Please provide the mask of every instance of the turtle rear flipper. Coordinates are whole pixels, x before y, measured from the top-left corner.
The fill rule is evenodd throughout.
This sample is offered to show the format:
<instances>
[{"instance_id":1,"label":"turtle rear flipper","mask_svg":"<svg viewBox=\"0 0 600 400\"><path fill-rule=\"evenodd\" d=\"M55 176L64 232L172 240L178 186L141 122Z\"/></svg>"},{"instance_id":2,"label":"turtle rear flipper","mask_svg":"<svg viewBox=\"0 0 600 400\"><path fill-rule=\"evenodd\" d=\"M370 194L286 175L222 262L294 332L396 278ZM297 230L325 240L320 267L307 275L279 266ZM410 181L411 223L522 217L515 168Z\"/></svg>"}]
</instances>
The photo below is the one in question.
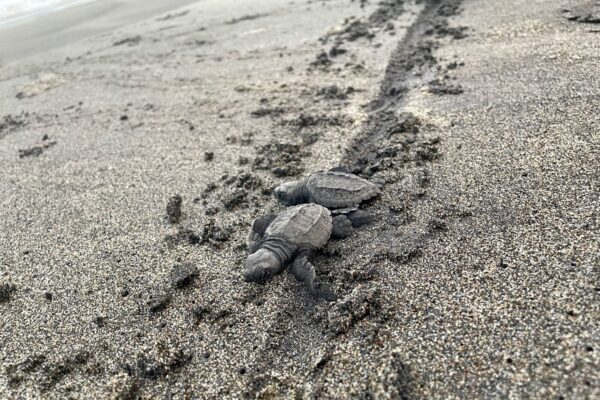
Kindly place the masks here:
<instances>
[{"instance_id":1,"label":"turtle rear flipper","mask_svg":"<svg viewBox=\"0 0 600 400\"><path fill-rule=\"evenodd\" d=\"M333 226L332 233L332 237L340 239L345 238L349 236L353 233L354 229L351 220L345 215L337 215L332 218Z\"/></svg>"},{"instance_id":2,"label":"turtle rear flipper","mask_svg":"<svg viewBox=\"0 0 600 400\"><path fill-rule=\"evenodd\" d=\"M374 222L375 219L372 214L362 210L355 208L345 208L343 209L336 209L331 211L332 215L333 215L334 231L332 234L335 237L341 237L335 234L336 227L336 223L338 226L338 230L340 225L347 224L343 220L343 218L336 218L342 216L349 221L352 227L358 227L370 224L370 223Z\"/></svg>"},{"instance_id":3,"label":"turtle rear flipper","mask_svg":"<svg viewBox=\"0 0 600 400\"><path fill-rule=\"evenodd\" d=\"M376 219L369 213L365 211L361 210L354 210L345 215L350 221L353 227L358 227L370 224Z\"/></svg>"}]
</instances>

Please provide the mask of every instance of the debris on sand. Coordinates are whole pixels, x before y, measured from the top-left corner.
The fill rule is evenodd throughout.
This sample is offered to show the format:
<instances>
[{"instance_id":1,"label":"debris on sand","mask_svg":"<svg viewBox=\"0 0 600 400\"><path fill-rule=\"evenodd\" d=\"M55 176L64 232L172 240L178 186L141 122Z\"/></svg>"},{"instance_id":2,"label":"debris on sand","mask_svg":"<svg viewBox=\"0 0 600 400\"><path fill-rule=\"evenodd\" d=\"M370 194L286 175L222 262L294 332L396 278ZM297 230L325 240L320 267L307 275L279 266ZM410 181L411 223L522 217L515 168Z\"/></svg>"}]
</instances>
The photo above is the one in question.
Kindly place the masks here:
<instances>
[{"instance_id":1,"label":"debris on sand","mask_svg":"<svg viewBox=\"0 0 600 400\"><path fill-rule=\"evenodd\" d=\"M316 95L323 98L327 100L346 100L350 94L355 93L355 88L351 87L346 88L345 90L336 85L330 85L322 87L317 91Z\"/></svg>"},{"instance_id":2,"label":"debris on sand","mask_svg":"<svg viewBox=\"0 0 600 400\"><path fill-rule=\"evenodd\" d=\"M198 276L198 268L194 264L190 263L184 263L175 265L172 270L170 276L171 286L176 289L182 289L191 285L196 277Z\"/></svg>"},{"instance_id":3,"label":"debris on sand","mask_svg":"<svg viewBox=\"0 0 600 400\"><path fill-rule=\"evenodd\" d=\"M132 46L137 45L142 41L142 37L140 35L136 35L136 36L125 38L113 43L113 46L118 46L128 44L126 45Z\"/></svg>"},{"instance_id":4,"label":"debris on sand","mask_svg":"<svg viewBox=\"0 0 600 400\"><path fill-rule=\"evenodd\" d=\"M0 119L0 140L6 136L16 130L26 125L27 121L26 118L30 115L26 113L22 113L14 116L10 114L6 115Z\"/></svg>"},{"instance_id":5,"label":"debris on sand","mask_svg":"<svg viewBox=\"0 0 600 400\"><path fill-rule=\"evenodd\" d=\"M36 157L42 154L43 152L43 147L39 146L36 146L31 148L25 149L20 149L19 152L19 156L20 158L29 157Z\"/></svg>"},{"instance_id":6,"label":"debris on sand","mask_svg":"<svg viewBox=\"0 0 600 400\"><path fill-rule=\"evenodd\" d=\"M376 26L383 26L387 23L395 19L405 11L404 6L404 1L392 0L384 0L379 3L379 7L368 17L368 22Z\"/></svg>"},{"instance_id":7,"label":"debris on sand","mask_svg":"<svg viewBox=\"0 0 600 400\"><path fill-rule=\"evenodd\" d=\"M390 29L391 21L395 19L405 11L404 5L404 1L392 0L385 0L380 2L378 7L367 19L357 19L353 17L347 18L341 28L329 33L324 37L320 39L322 43L327 42L330 38L334 38L336 44L334 48L345 42L351 42L363 38L370 40L374 38L379 30L384 26L384 30L393 30L393 24Z\"/></svg>"},{"instance_id":8,"label":"debris on sand","mask_svg":"<svg viewBox=\"0 0 600 400\"><path fill-rule=\"evenodd\" d=\"M152 313L157 313L166 309L170 302L172 298L171 293L159 293L151 296L147 303L149 311Z\"/></svg>"},{"instance_id":9,"label":"debris on sand","mask_svg":"<svg viewBox=\"0 0 600 400\"><path fill-rule=\"evenodd\" d=\"M328 54L324 51L323 51L317 55L315 60L310 63L311 68L312 67L325 69L331 65L332 63L331 59L330 59Z\"/></svg>"},{"instance_id":10,"label":"debris on sand","mask_svg":"<svg viewBox=\"0 0 600 400\"><path fill-rule=\"evenodd\" d=\"M339 35L340 40L354 41L360 38L372 39L375 35L371 32L368 24L362 21L355 20L350 23L343 29Z\"/></svg>"},{"instance_id":11,"label":"debris on sand","mask_svg":"<svg viewBox=\"0 0 600 400\"><path fill-rule=\"evenodd\" d=\"M6 368L6 373L8 380L8 384L11 386L16 386L22 383L26 378L28 376L34 372L38 371L46 361L46 356L42 355L33 355L29 356L22 361L16 364L10 365Z\"/></svg>"},{"instance_id":12,"label":"debris on sand","mask_svg":"<svg viewBox=\"0 0 600 400\"><path fill-rule=\"evenodd\" d=\"M255 20L264 17L268 16L270 14L254 14L250 15L246 15L238 18L234 18L226 22L226 24L231 25L246 21Z\"/></svg>"},{"instance_id":13,"label":"debris on sand","mask_svg":"<svg viewBox=\"0 0 600 400\"><path fill-rule=\"evenodd\" d=\"M96 325L98 328L102 328L106 326L106 323L107 317L101 316L96 316L93 321Z\"/></svg>"},{"instance_id":14,"label":"debris on sand","mask_svg":"<svg viewBox=\"0 0 600 400\"><path fill-rule=\"evenodd\" d=\"M347 53L347 49L340 47L336 45L331 48L329 52L329 56L330 58L334 58L340 55Z\"/></svg>"},{"instance_id":15,"label":"debris on sand","mask_svg":"<svg viewBox=\"0 0 600 400\"><path fill-rule=\"evenodd\" d=\"M232 231L230 227L223 227L215 225L214 220L210 220L204 224L200 233L188 228L179 228L177 232L178 233L166 235L164 239L168 246L172 248L183 244L196 245L210 244L215 247L219 247L221 243L228 241L232 235Z\"/></svg>"},{"instance_id":16,"label":"debris on sand","mask_svg":"<svg viewBox=\"0 0 600 400\"><path fill-rule=\"evenodd\" d=\"M204 243L209 243L215 247L219 247L221 243L228 241L233 233L231 228L227 227L219 226L215 224L214 220L210 220L203 226L203 234L202 238Z\"/></svg>"},{"instance_id":17,"label":"debris on sand","mask_svg":"<svg viewBox=\"0 0 600 400\"><path fill-rule=\"evenodd\" d=\"M440 95L455 95L462 94L464 91L461 86L457 85L453 85L443 81L439 80L434 80L429 83L428 87L428 91L433 94Z\"/></svg>"},{"instance_id":18,"label":"debris on sand","mask_svg":"<svg viewBox=\"0 0 600 400\"><path fill-rule=\"evenodd\" d=\"M189 14L190 11L189 10L185 10L177 13L171 13L166 15L162 17L157 18L156 21L165 21L175 19L186 15Z\"/></svg>"},{"instance_id":19,"label":"debris on sand","mask_svg":"<svg viewBox=\"0 0 600 400\"><path fill-rule=\"evenodd\" d=\"M238 189L226 195L223 199L223 204L224 208L228 211L232 211L238 208L247 203L247 198L248 192L242 189Z\"/></svg>"},{"instance_id":20,"label":"debris on sand","mask_svg":"<svg viewBox=\"0 0 600 400\"><path fill-rule=\"evenodd\" d=\"M179 223L182 213L181 209L182 205L182 197L178 194L174 194L169 200L167 204L166 209L167 217L170 223L174 224Z\"/></svg>"},{"instance_id":21,"label":"debris on sand","mask_svg":"<svg viewBox=\"0 0 600 400\"><path fill-rule=\"evenodd\" d=\"M191 361L193 357L192 353L184 349L176 343L169 342L161 342L157 343L156 348L148 354L139 355L133 363L127 363L123 365L124 371L131 377L136 377L140 379L157 380L173 374L177 372Z\"/></svg>"},{"instance_id":22,"label":"debris on sand","mask_svg":"<svg viewBox=\"0 0 600 400\"><path fill-rule=\"evenodd\" d=\"M259 177L249 172L243 172L245 173L240 173L236 176L229 177L223 180L225 185L234 186L238 188L242 188L248 190L256 190L262 188L264 184L263 180Z\"/></svg>"},{"instance_id":23,"label":"debris on sand","mask_svg":"<svg viewBox=\"0 0 600 400\"><path fill-rule=\"evenodd\" d=\"M178 233L166 235L164 239L168 246L171 247L177 246L185 243L191 245L198 245L202 243L202 237L192 230L188 229L181 228L176 232Z\"/></svg>"},{"instance_id":24,"label":"debris on sand","mask_svg":"<svg viewBox=\"0 0 600 400\"><path fill-rule=\"evenodd\" d=\"M198 322L202 321L205 317L205 316L209 315L211 310L208 307L204 306L197 306L193 308L192 313L196 321Z\"/></svg>"},{"instance_id":25,"label":"debris on sand","mask_svg":"<svg viewBox=\"0 0 600 400\"><path fill-rule=\"evenodd\" d=\"M600 24L600 0L592 0L584 4L576 6L570 9L563 9L563 14L565 18L571 21L582 23L596 24Z\"/></svg>"},{"instance_id":26,"label":"debris on sand","mask_svg":"<svg viewBox=\"0 0 600 400\"><path fill-rule=\"evenodd\" d=\"M214 160L214 152L205 152L204 155L204 161L209 162Z\"/></svg>"},{"instance_id":27,"label":"debris on sand","mask_svg":"<svg viewBox=\"0 0 600 400\"><path fill-rule=\"evenodd\" d=\"M253 168L261 170L271 170L272 174L279 177L292 176L298 175L304 171L302 164L302 157L306 157L307 153L300 145L287 143L273 143L260 147L257 151L258 156L254 161Z\"/></svg>"},{"instance_id":28,"label":"debris on sand","mask_svg":"<svg viewBox=\"0 0 600 400\"><path fill-rule=\"evenodd\" d=\"M457 27L451 27L447 17L450 17L459 14L460 10L460 4L459 0L454 2L449 2L440 6L436 12L437 16L435 23L430 24L429 28L424 31L424 35L432 35L437 38L448 37L457 40L467 37L466 31L469 29L463 26Z\"/></svg>"},{"instance_id":29,"label":"debris on sand","mask_svg":"<svg viewBox=\"0 0 600 400\"><path fill-rule=\"evenodd\" d=\"M260 108L251 112L251 116L255 118L259 118L267 116L276 117L281 115L285 113L285 109L281 107L274 107L270 108Z\"/></svg>"},{"instance_id":30,"label":"debris on sand","mask_svg":"<svg viewBox=\"0 0 600 400\"><path fill-rule=\"evenodd\" d=\"M16 290L16 286L11 284L5 284L0 284L0 304L3 303L10 301L11 296Z\"/></svg>"},{"instance_id":31,"label":"debris on sand","mask_svg":"<svg viewBox=\"0 0 600 400\"><path fill-rule=\"evenodd\" d=\"M48 362L42 369L43 376L42 381L42 386L45 390L49 390L68 375L83 367L87 363L90 358L90 353L83 351L79 351L74 354L56 362Z\"/></svg>"},{"instance_id":32,"label":"debris on sand","mask_svg":"<svg viewBox=\"0 0 600 400\"><path fill-rule=\"evenodd\" d=\"M69 375L84 368L88 363L91 358L91 354L86 351L77 351L72 354L54 360L50 360L44 355L33 355L18 363L10 366L6 368L9 386L17 386L23 384L25 380L35 378L40 380L38 382L42 391L48 391L58 384Z\"/></svg>"},{"instance_id":33,"label":"debris on sand","mask_svg":"<svg viewBox=\"0 0 600 400\"><path fill-rule=\"evenodd\" d=\"M291 119L286 119L281 122L282 125L290 127L299 134L306 128L310 128L319 129L316 127L323 128L340 127L352 123L353 119L347 115L342 114L334 115L315 113L303 112Z\"/></svg>"},{"instance_id":34,"label":"debris on sand","mask_svg":"<svg viewBox=\"0 0 600 400\"><path fill-rule=\"evenodd\" d=\"M44 151L45 150L53 146L58 142L54 141L49 141L45 140L43 144L40 146L36 146L26 149L19 149L19 158L32 157L37 157L41 155Z\"/></svg>"}]
</instances>

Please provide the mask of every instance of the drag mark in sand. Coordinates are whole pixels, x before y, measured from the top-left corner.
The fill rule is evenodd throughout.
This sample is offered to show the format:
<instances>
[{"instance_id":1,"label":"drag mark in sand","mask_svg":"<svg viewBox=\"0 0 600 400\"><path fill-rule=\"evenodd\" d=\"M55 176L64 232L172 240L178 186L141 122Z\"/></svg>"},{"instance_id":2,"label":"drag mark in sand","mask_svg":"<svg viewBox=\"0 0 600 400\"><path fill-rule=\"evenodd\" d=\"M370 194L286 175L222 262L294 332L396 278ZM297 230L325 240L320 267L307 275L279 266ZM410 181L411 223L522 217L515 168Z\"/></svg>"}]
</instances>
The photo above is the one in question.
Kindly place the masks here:
<instances>
[{"instance_id":1,"label":"drag mark in sand","mask_svg":"<svg viewBox=\"0 0 600 400\"><path fill-rule=\"evenodd\" d=\"M373 262L378 263L385 259L401 264L405 264L418 257L429 239L447 229L444 217L467 217L468 213L454 210L437 217L433 216L427 221L412 221L410 209L417 206L419 201L425 198L430 181L429 166L441 156L438 150L440 140L435 127L413 114L402 111L403 101L408 92L426 87L432 95L462 94L462 88L448 81L445 71L456 68L461 64L454 62L444 65L434 56L434 51L443 44L444 39L458 40L464 37L466 28L449 26L448 18L459 13L460 0L440 1L430 0L425 8L391 56L379 94L370 105L369 118L340 163L354 173L366 176L376 176L388 181L384 191L399 193L404 202L403 207L390 206L385 212L382 205L378 205L381 219L391 221L391 226L381 226L382 240L389 244L387 252L372 257ZM412 234L404 236L394 232L395 226L410 225Z\"/></svg>"},{"instance_id":2,"label":"drag mark in sand","mask_svg":"<svg viewBox=\"0 0 600 400\"><path fill-rule=\"evenodd\" d=\"M429 179L428 167L440 156L438 149L439 139L428 122L408 112L400 112L405 93L430 85L435 94L458 94L460 87L447 83L442 73L458 66L457 62L443 67L433 54L446 38L459 39L465 36L466 27L450 27L447 18L458 13L459 1L432 1L427 3L423 11L392 55L378 95L368 108L369 116L340 163L344 170L367 177L384 178L390 186L383 190L389 193L402 192L407 201L406 206L386 205L383 200L375 200L365 208L375 213L379 221L369 235L356 235L354 255L344 254L328 247L322 251L321 263L335 258L335 267L319 278L335 286L340 298L325 310L312 313L309 317L287 307L281 312L291 315L273 327L278 331L265 346L264 357L256 362L255 369L276 363L284 349L299 345L297 341L308 328L294 324L293 317L323 328L323 341L313 343L310 349L327 348L321 356L316 358L310 379L316 396L328 397L326 381L334 379L326 369L330 361L335 361L334 349L346 340L339 337L361 335L367 347L377 348L379 332L393 313L394 303L379 288L384 277L383 263L404 264L419 256L423 248L433 236L443 234L448 228L443 216L432 217L425 221L413 221L409 209L426 196ZM404 12L404 1L382 2L373 15L367 18L347 20L341 29L329 33L320 40L322 44L332 43L331 49L320 51L309 67L309 72L326 73L333 71L339 61L347 62L356 43L370 43L378 33L393 30L393 20ZM372 357L381 357L380 364L387 372L370 377L365 393L396 393L399 398L410 398L415 383L409 366L403 363L399 354L373 350ZM348 123L332 113L333 105L318 114L303 109L294 116L292 108L286 107L286 113L271 113L269 109L261 109L252 116L270 116L296 136L320 126L328 129ZM247 388L253 393L263 392L276 383L256 377ZM330 100L344 100L347 96L338 89L316 92L317 99L329 94ZM382 254L368 254L369 243L381 241L390 252ZM408 225L414 233L401 242L399 228ZM354 265L352 261L364 258L368 260L366 266Z\"/></svg>"},{"instance_id":3,"label":"drag mark in sand","mask_svg":"<svg viewBox=\"0 0 600 400\"><path fill-rule=\"evenodd\" d=\"M340 251L338 246L326 247L319 257L317 273L326 285L332 286L340 298L323 308L298 307L297 303L283 302L274 320L264 332L268 340L255 341L255 351L260 354L251 363L240 367L240 371L255 371L248 380L246 389L250 394L273 393L291 393L293 382L284 382L259 372L276 369L291 351L301 353L315 368L308 367L314 396L335 397L326 384L337 376L328 367L336 362L343 345L355 339L371 350L364 360L370 365L378 364L381 370L370 374L360 392L376 396L382 393L396 393L399 398L409 398L418 379L399 353L383 349L387 321L394 316L393 307L397 307L387 292L380 289L387 273L385 269L408 264L420 255L429 241L449 229L445 218L455 215L432 215L428 220L416 220L411 211L426 197L430 181L429 167L441 156L438 149L440 139L436 130L425 118L401 110L405 96L411 90L432 87L429 91L441 95L459 91L459 87L443 76L445 71L458 67L459 63L442 64L434 55L434 50L443 44L443 40L464 38L465 28L449 26L448 18L458 12L459 1L430 1L391 56L378 94L367 108L369 115L340 162L346 169L365 177L382 178L387 182L382 199L373 201L364 207L379 218L367 235L354 235L350 254ZM356 89L327 86L302 89L302 96L313 99L318 108L312 109L289 99L263 98L249 117L271 119L278 134L268 141L254 144L252 137L227 137L225 145L238 144L255 147L255 158L240 158L239 165L249 166L252 171L227 174L212 181L194 202L203 205L208 219L199 227L184 218L165 239L170 251L180 246L210 245L207 250L216 251L228 246L229 236L246 227L218 226L213 218L222 217L246 207L265 207L274 186L270 178L294 177L305 172L305 161L310 155L308 148L330 129L347 130L353 123L354 116L342 112L346 100ZM371 45L373 39L383 32L392 34L395 20L404 12L404 1L389 1L379 5L371 17L348 20L338 33L329 33L321 43L330 46L320 52L321 63L308 68L316 74L335 72L338 66L360 74L359 64L351 61L356 46ZM262 288L249 287L241 291L239 306L224 305L217 293L207 293L191 313L196 326L220 329L242 323L236 315L248 307L260 307ZM375 240L390 250L381 254L369 253L369 246ZM133 362L128 373L132 380L147 376ZM404 204L389 204L390 193L399 193ZM170 300L163 306L159 301L155 315L170 306ZM215 154L209 151L204 162L213 162ZM245 249L235 249L240 261ZM165 292L163 288L155 291L157 298ZM310 353L324 349L321 357ZM237 92L249 91L248 87L238 87ZM311 336L311 344L302 340Z\"/></svg>"},{"instance_id":4,"label":"drag mark in sand","mask_svg":"<svg viewBox=\"0 0 600 400\"><path fill-rule=\"evenodd\" d=\"M366 209L376 216L375 229L370 231L368 238L357 234L353 251L355 259L367 258L369 268L359 267L349 271L344 268L337 268L328 273L341 297L327 313L325 319L331 338L341 335L351 335L359 326L366 341L363 345L376 348L382 322L393 317L396 305L393 296L380 289L386 274L385 267L405 265L421 255L430 240L448 230L448 219L466 217L468 213L457 210L450 204L445 212L415 219L411 210L419 207L419 203L426 198L431 176L430 167L441 155L438 149L440 138L436 127L422 117L403 110L404 100L409 92L426 88L434 95L461 94L462 90L458 85L448 82L444 72L457 67L458 63L442 64L433 53L448 40L458 40L466 36L466 28L450 26L448 18L459 13L460 0L432 0L425 3L425 7L391 56L378 95L368 107L369 116L352 144L348 148L339 165L353 173L386 181L382 198L367 205ZM410 398L415 383L409 366L404 364L399 353L388 354L385 350L380 355L394 365L392 375L370 388L373 393L397 392L400 398ZM369 39L371 29L366 29L368 22L353 22L342 33L331 36L336 38L335 49L346 42L364 38ZM380 243L386 251L380 254L369 254L367 249L372 242ZM333 379L319 370L314 375L315 387L321 386L321 379ZM336 254L336 264L346 264L347 254ZM387 15L380 10L377 14L386 21ZM330 346L336 347L336 342L329 340ZM349 35L352 30L357 34Z\"/></svg>"},{"instance_id":5,"label":"drag mark in sand","mask_svg":"<svg viewBox=\"0 0 600 400\"><path fill-rule=\"evenodd\" d=\"M50 139L46 134L42 139L42 145L35 146L25 149L19 149L19 158L37 157L43 154L43 152L57 144L57 142L49 140Z\"/></svg>"}]
</instances>

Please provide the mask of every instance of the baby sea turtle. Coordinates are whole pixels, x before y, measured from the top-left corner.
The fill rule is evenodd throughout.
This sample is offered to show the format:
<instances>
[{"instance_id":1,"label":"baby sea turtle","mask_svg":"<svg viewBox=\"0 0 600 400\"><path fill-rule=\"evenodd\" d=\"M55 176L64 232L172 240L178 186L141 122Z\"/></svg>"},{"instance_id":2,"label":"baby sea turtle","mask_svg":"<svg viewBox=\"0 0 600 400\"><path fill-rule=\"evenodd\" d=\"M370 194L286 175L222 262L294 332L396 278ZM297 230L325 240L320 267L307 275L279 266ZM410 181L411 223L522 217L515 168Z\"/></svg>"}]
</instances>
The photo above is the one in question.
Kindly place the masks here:
<instances>
[{"instance_id":1,"label":"baby sea turtle","mask_svg":"<svg viewBox=\"0 0 600 400\"><path fill-rule=\"evenodd\" d=\"M275 189L275 195L282 202L287 205L292 205L306 203L315 203L333 210L338 209L356 209L361 202L368 200L376 196L380 193L380 186L360 177L350 173L335 171L320 171L312 174L302 180L287 182L281 185Z\"/></svg>"},{"instance_id":2,"label":"baby sea turtle","mask_svg":"<svg viewBox=\"0 0 600 400\"><path fill-rule=\"evenodd\" d=\"M353 227L353 218L342 214L332 217L330 210L317 204L309 203L287 208L277 215L273 214L268 214L255 220L249 236L248 245L250 253L245 263L244 277L247 281L264 282L289 267L290 272L299 280L305 283L313 293L317 294L329 299L334 299L333 294L328 290L321 287L317 288L315 282L315 270L310 260L315 251L323 247L331 237L345 237L352 233ZM359 225L362 221L358 218L354 224Z\"/></svg>"}]
</instances>

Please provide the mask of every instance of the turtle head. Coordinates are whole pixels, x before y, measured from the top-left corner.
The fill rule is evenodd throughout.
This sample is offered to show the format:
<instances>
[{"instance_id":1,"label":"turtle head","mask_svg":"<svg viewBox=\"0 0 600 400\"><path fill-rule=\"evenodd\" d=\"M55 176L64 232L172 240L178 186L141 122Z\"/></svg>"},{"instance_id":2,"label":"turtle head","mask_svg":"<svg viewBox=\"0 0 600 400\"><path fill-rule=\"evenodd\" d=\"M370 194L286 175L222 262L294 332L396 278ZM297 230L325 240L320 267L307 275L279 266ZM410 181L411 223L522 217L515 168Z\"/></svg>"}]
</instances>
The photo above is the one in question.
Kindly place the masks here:
<instances>
[{"instance_id":1,"label":"turtle head","mask_svg":"<svg viewBox=\"0 0 600 400\"><path fill-rule=\"evenodd\" d=\"M274 192L275 195L279 201L287 205L291 205L296 204L296 195L297 189L301 181L291 181L282 184L275 189Z\"/></svg>"},{"instance_id":2,"label":"turtle head","mask_svg":"<svg viewBox=\"0 0 600 400\"><path fill-rule=\"evenodd\" d=\"M265 249L260 249L247 257L244 268L244 279L248 282L253 282L262 283L268 280L275 275L281 270L281 263L277 257L270 251Z\"/></svg>"}]
</instances>

